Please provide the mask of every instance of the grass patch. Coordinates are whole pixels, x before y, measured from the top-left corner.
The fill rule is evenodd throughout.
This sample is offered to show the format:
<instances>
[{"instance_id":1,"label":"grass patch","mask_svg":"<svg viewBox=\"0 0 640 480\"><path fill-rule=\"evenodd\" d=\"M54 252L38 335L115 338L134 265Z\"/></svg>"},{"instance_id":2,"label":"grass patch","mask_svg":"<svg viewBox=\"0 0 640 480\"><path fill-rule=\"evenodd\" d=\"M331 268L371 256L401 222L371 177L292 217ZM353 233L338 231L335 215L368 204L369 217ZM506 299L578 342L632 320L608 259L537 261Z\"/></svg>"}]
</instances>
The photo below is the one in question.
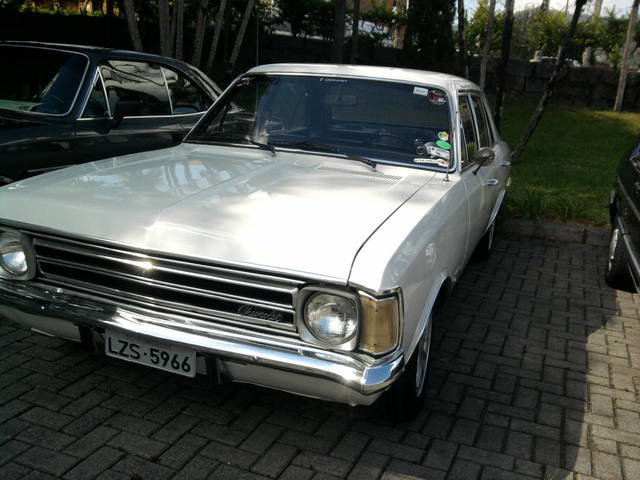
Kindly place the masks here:
<instances>
[{"instance_id":1,"label":"grass patch","mask_svg":"<svg viewBox=\"0 0 640 480\"><path fill-rule=\"evenodd\" d=\"M519 161L512 169L513 184L507 197L506 208L510 215L538 220L551 220L577 223L593 226L605 226L608 222L608 195L613 185L616 168L619 162L630 150L640 135L640 113L616 113L608 111L596 111L572 106L550 105L545 112L542 120ZM535 106L533 102L513 99L506 102L502 136L513 149Z\"/></svg>"}]
</instances>

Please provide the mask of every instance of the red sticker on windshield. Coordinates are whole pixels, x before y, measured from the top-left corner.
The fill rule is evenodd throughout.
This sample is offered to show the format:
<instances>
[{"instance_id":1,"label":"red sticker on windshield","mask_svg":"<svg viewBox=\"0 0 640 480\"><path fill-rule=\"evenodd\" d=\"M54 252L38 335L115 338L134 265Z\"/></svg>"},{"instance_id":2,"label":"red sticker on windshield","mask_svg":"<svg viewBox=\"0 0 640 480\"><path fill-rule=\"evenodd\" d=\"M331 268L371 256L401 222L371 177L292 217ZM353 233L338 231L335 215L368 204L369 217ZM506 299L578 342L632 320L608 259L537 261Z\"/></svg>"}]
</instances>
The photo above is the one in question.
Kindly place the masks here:
<instances>
[{"instance_id":1,"label":"red sticker on windshield","mask_svg":"<svg viewBox=\"0 0 640 480\"><path fill-rule=\"evenodd\" d=\"M446 95L443 91L434 89L429 90L429 91L427 96L430 102L436 105L443 105L445 104L447 100Z\"/></svg>"}]
</instances>

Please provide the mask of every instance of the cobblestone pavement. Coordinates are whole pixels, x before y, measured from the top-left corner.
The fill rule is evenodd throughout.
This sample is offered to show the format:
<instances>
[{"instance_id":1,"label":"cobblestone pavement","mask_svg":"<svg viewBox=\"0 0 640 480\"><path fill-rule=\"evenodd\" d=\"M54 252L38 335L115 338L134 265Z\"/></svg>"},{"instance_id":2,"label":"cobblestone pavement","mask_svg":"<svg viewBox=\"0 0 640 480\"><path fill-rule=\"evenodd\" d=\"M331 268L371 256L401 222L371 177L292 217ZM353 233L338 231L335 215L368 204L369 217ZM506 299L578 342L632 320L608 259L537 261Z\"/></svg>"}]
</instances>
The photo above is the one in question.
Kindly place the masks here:
<instances>
[{"instance_id":1,"label":"cobblestone pavement","mask_svg":"<svg viewBox=\"0 0 640 480\"><path fill-rule=\"evenodd\" d=\"M605 250L594 247L512 238L499 241L496 254L486 263L470 265L436 325L428 398L422 413L412 422L393 425L385 416L385 402L370 408L351 408L244 385L228 385L210 389L204 380L186 380L164 373L87 354L76 345L0 324L0 479L44 478L85 479L264 479L415 479L445 480L530 479L640 479L640 405L637 394L640 372L639 302L637 297L608 289L602 281Z\"/></svg>"}]
</instances>

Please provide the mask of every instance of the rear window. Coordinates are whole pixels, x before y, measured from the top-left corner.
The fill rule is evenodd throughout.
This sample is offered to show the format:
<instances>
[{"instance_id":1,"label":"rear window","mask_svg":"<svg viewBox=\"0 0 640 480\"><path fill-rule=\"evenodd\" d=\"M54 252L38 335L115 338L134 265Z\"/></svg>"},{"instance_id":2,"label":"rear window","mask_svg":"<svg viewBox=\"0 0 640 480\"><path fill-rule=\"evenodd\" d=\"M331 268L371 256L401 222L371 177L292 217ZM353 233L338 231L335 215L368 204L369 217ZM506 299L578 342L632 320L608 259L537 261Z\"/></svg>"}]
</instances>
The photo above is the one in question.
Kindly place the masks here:
<instances>
[{"instance_id":1,"label":"rear window","mask_svg":"<svg viewBox=\"0 0 640 480\"><path fill-rule=\"evenodd\" d=\"M50 49L2 45L0 49L0 65L9 66L0 73L0 108L11 110L25 111L46 114L60 115L68 113L71 109L75 101L88 64L88 59L83 55Z\"/></svg>"}]
</instances>

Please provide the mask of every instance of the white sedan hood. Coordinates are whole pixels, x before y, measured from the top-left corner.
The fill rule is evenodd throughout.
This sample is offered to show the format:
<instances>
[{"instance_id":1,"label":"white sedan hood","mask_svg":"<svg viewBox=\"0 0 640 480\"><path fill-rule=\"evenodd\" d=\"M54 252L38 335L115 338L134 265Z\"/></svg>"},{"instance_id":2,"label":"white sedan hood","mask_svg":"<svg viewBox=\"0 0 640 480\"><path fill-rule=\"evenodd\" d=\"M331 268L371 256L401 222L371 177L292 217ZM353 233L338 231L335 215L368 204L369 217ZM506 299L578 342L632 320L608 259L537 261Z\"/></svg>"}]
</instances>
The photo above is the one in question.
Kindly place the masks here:
<instances>
[{"instance_id":1,"label":"white sedan hood","mask_svg":"<svg viewBox=\"0 0 640 480\"><path fill-rule=\"evenodd\" d=\"M433 172L408 168L379 166L377 171L352 160L281 152L274 156L263 150L186 144L173 148L80 165L0 188L0 220L71 235L102 240L153 252L194 259L251 267L343 282L347 280L354 257L367 238L406 200L433 177Z\"/></svg>"}]
</instances>

